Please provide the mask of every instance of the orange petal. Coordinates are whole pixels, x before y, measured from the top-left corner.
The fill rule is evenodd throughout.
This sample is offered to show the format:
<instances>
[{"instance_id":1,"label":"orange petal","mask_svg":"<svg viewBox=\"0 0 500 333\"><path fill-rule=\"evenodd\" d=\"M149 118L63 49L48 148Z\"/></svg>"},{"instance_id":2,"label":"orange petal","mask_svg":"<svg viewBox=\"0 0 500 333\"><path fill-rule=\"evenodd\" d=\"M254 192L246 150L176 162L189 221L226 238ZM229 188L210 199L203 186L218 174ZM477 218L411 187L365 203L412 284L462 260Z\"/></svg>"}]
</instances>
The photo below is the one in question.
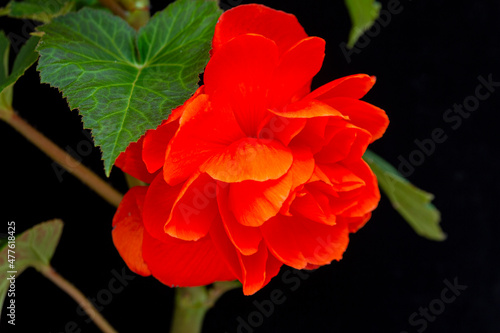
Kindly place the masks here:
<instances>
[{"instance_id":1,"label":"orange petal","mask_svg":"<svg viewBox=\"0 0 500 333\"><path fill-rule=\"evenodd\" d=\"M146 232L144 236L143 251L144 258L154 277L164 284L173 287L183 287L202 286L218 281L227 281L236 279L236 277L231 271L222 257L220 253L215 247L209 235L197 241L183 241L169 236L163 242L151 236Z\"/></svg>"},{"instance_id":2,"label":"orange petal","mask_svg":"<svg viewBox=\"0 0 500 333\"><path fill-rule=\"evenodd\" d=\"M227 234L220 220L213 223L210 231L210 235L214 241L214 244L224 258L233 273L243 285L243 290L245 295L249 295L254 293L267 284L271 278L277 275L282 263L271 255L268 251L263 242L260 243L256 252L251 255L246 256L236 250L236 249L229 239Z\"/></svg>"},{"instance_id":3,"label":"orange petal","mask_svg":"<svg viewBox=\"0 0 500 333\"><path fill-rule=\"evenodd\" d=\"M148 187L134 187L126 193L117 210L113 219L113 227L112 236L115 246L128 267L134 272L143 276L149 276L151 273L143 258L142 250L144 227L142 220L142 207L146 193Z\"/></svg>"},{"instance_id":4,"label":"orange petal","mask_svg":"<svg viewBox=\"0 0 500 333\"><path fill-rule=\"evenodd\" d=\"M290 210L293 216L299 215L305 218L316 222L323 223L329 225L335 225L336 221L336 217L331 212L329 205L329 200L326 195L319 191L309 191L305 190L303 194L295 199L292 204Z\"/></svg>"},{"instance_id":5,"label":"orange petal","mask_svg":"<svg viewBox=\"0 0 500 333\"><path fill-rule=\"evenodd\" d=\"M296 191L311 178L315 169L315 164L313 156L310 151L306 148L302 148L294 147L292 151L294 157L294 161L291 168L287 174L288 177L291 177L292 183L290 194L282 205L280 210L282 214L286 215L290 215L289 209L290 205L294 200L296 195Z\"/></svg>"},{"instance_id":6,"label":"orange petal","mask_svg":"<svg viewBox=\"0 0 500 333\"><path fill-rule=\"evenodd\" d=\"M262 5L250 4L248 5L241 5L231 9L222 14L215 28L215 32L213 42L213 54L217 53L223 44L240 35L250 33L262 35L276 42L278 46L280 53L283 53L299 41L308 36L294 15L272 9Z\"/></svg>"},{"instance_id":7,"label":"orange petal","mask_svg":"<svg viewBox=\"0 0 500 333\"><path fill-rule=\"evenodd\" d=\"M262 236L259 229L254 227L248 227L238 223L233 213L229 208L230 207L229 200L229 187L236 185L234 184L220 183L219 181L218 186L217 200L220 213L227 235L235 247L244 255L250 255L256 253L262 238Z\"/></svg>"},{"instance_id":8,"label":"orange petal","mask_svg":"<svg viewBox=\"0 0 500 333\"><path fill-rule=\"evenodd\" d=\"M289 217L278 215L265 223L261 228L262 233L265 241L272 254L285 264L298 269L302 269L311 264L316 265L323 265L328 264L333 260L340 260L348 244L348 230L347 225L338 223L332 226L314 222L303 218Z\"/></svg>"},{"instance_id":9,"label":"orange petal","mask_svg":"<svg viewBox=\"0 0 500 333\"><path fill-rule=\"evenodd\" d=\"M326 165L322 165L318 166L321 171L327 178L329 183L336 192L349 191L365 186L366 184L364 180L358 176L350 169L339 164L330 164Z\"/></svg>"},{"instance_id":10,"label":"orange petal","mask_svg":"<svg viewBox=\"0 0 500 333\"><path fill-rule=\"evenodd\" d=\"M306 124L307 120L300 118L287 118L272 114L270 114L267 120L263 123L261 128L258 130L259 134L258 136L260 139L277 140L284 144L282 145L288 146L291 140L303 130Z\"/></svg>"},{"instance_id":11,"label":"orange petal","mask_svg":"<svg viewBox=\"0 0 500 333\"><path fill-rule=\"evenodd\" d=\"M369 76L365 74L356 74L337 79L318 88L305 97L308 99L317 99L321 100L336 97L348 97L356 99L360 99L372 88L376 81L374 76Z\"/></svg>"},{"instance_id":12,"label":"orange petal","mask_svg":"<svg viewBox=\"0 0 500 333\"><path fill-rule=\"evenodd\" d=\"M267 140L252 138L244 138L232 144L225 150L207 161L201 168L213 178L228 183L238 182L246 180L264 181L281 177L288 171L293 161L293 157L290 149L284 146L280 142L273 140Z\"/></svg>"},{"instance_id":13,"label":"orange petal","mask_svg":"<svg viewBox=\"0 0 500 333\"><path fill-rule=\"evenodd\" d=\"M178 129L178 121L173 121L171 122L164 122L155 130L151 130L147 131L144 137L142 154L142 158L146 166L148 171L152 173L158 171L162 167L165 162L165 155L167 150L168 144Z\"/></svg>"},{"instance_id":14,"label":"orange petal","mask_svg":"<svg viewBox=\"0 0 500 333\"><path fill-rule=\"evenodd\" d=\"M316 163L327 164L335 163L342 160L348 163L352 161L356 161L360 159L366 150L371 139L371 136L369 132L363 129L354 126L350 124L346 124L348 125L339 131L335 128L331 130L335 133L328 144L321 148L319 152L315 154ZM328 126L325 132L329 131Z\"/></svg>"},{"instance_id":15,"label":"orange petal","mask_svg":"<svg viewBox=\"0 0 500 333\"><path fill-rule=\"evenodd\" d=\"M357 162L349 164L348 168L352 170L355 174L365 182L365 186L361 188L350 191L356 193L357 204L342 213L343 216L352 217L358 217L363 216L372 211L377 207L380 200L380 194L376 177L364 160L361 159ZM341 198L343 197L343 193L341 193ZM349 191L345 195L349 195Z\"/></svg>"},{"instance_id":16,"label":"orange petal","mask_svg":"<svg viewBox=\"0 0 500 333\"><path fill-rule=\"evenodd\" d=\"M273 108L279 108L291 102L293 97L298 98L297 93L301 91L306 84L310 83L312 79L320 70L324 59L325 41L317 37L309 37L300 41L295 45L283 54L277 67L274 73L269 94L269 105Z\"/></svg>"},{"instance_id":17,"label":"orange petal","mask_svg":"<svg viewBox=\"0 0 500 333\"><path fill-rule=\"evenodd\" d=\"M364 216L352 218L344 218L349 227L349 231L350 233L354 233L356 232L364 226L370 219L372 214L371 215L371 212L364 215Z\"/></svg>"},{"instance_id":18,"label":"orange petal","mask_svg":"<svg viewBox=\"0 0 500 333\"><path fill-rule=\"evenodd\" d=\"M124 172L146 183L151 183L155 177L157 173L150 173L147 168L142 158L142 147L144 139L144 136L140 136L142 137L136 142L130 143L126 150L119 155L114 164Z\"/></svg>"},{"instance_id":19,"label":"orange petal","mask_svg":"<svg viewBox=\"0 0 500 333\"><path fill-rule=\"evenodd\" d=\"M283 204L287 198L292 188L293 184L292 177L288 174L276 180L271 180L263 182L249 181L245 181L231 184L229 188L229 205L239 223L245 226L257 227L261 225L270 218L276 215L280 210Z\"/></svg>"},{"instance_id":20,"label":"orange petal","mask_svg":"<svg viewBox=\"0 0 500 333\"><path fill-rule=\"evenodd\" d=\"M205 90L210 97L215 109L229 107L234 113L235 117L243 131L249 136L256 136L258 128L267 117L267 98L274 71L278 63L278 49L275 43L271 40L259 35L239 35L222 45L208 63L204 74Z\"/></svg>"},{"instance_id":21,"label":"orange petal","mask_svg":"<svg viewBox=\"0 0 500 333\"><path fill-rule=\"evenodd\" d=\"M208 233L211 224L218 212L218 208L216 198L216 182L206 174L196 174L185 182L174 203L169 218L164 227L165 232L173 237L188 241L194 241L203 237Z\"/></svg>"},{"instance_id":22,"label":"orange petal","mask_svg":"<svg viewBox=\"0 0 500 333\"><path fill-rule=\"evenodd\" d=\"M341 112L333 108L329 105L320 101L314 100L302 100L297 102L289 104L283 110L271 109L269 111L277 115L288 118L302 118L329 117L337 117L341 119L348 119L348 117L344 116Z\"/></svg>"},{"instance_id":23,"label":"orange petal","mask_svg":"<svg viewBox=\"0 0 500 333\"><path fill-rule=\"evenodd\" d=\"M349 117L351 123L370 132L372 136L370 143L381 137L385 132L389 124L389 120L384 110L377 107L366 102L347 97L333 97L335 98L324 99L323 101L338 110L343 114Z\"/></svg>"},{"instance_id":24,"label":"orange petal","mask_svg":"<svg viewBox=\"0 0 500 333\"><path fill-rule=\"evenodd\" d=\"M266 279L266 264L268 256L268 251L264 242L262 242L257 252L249 256L239 254L239 258L242 270L243 286L243 291L245 295L251 295L261 289Z\"/></svg>"},{"instance_id":25,"label":"orange petal","mask_svg":"<svg viewBox=\"0 0 500 333\"><path fill-rule=\"evenodd\" d=\"M144 225L148 233L153 237L161 241L168 241L171 237L165 233L164 227L170 216L174 204L183 186L183 184L172 186L166 183L161 172L160 172L150 185L146 197L144 204L143 213Z\"/></svg>"},{"instance_id":26,"label":"orange petal","mask_svg":"<svg viewBox=\"0 0 500 333\"><path fill-rule=\"evenodd\" d=\"M163 172L166 182L173 185L185 180L195 173L206 160L223 151L234 142L245 136L238 125L232 111L224 108L212 109L208 101L208 95L202 95L195 98L192 103L187 105L180 121L180 127L176 134L170 143L167 150Z\"/></svg>"}]
</instances>

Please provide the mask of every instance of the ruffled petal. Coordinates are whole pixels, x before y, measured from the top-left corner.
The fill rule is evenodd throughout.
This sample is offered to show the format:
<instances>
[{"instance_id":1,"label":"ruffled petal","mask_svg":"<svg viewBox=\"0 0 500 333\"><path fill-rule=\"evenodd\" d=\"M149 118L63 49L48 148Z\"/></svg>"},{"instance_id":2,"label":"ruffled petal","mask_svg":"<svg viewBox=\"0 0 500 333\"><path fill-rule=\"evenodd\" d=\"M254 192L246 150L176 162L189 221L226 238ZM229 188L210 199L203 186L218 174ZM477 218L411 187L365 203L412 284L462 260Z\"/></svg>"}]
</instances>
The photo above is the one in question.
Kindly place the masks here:
<instances>
[{"instance_id":1,"label":"ruffled petal","mask_svg":"<svg viewBox=\"0 0 500 333\"><path fill-rule=\"evenodd\" d=\"M214 54L207 66L204 74L205 90L210 97L213 105L216 109L230 106L239 125L248 136L256 136L258 129L267 116L267 102L269 88L273 78L273 73L278 63L278 50L276 44L271 40L259 35L248 34L236 37L222 45Z\"/></svg>"},{"instance_id":2,"label":"ruffled petal","mask_svg":"<svg viewBox=\"0 0 500 333\"><path fill-rule=\"evenodd\" d=\"M229 188L229 199L228 203L236 218L239 223L245 226L257 227L261 225L270 218L276 215L280 210L283 204L289 195L293 185L293 181L291 176L287 174L276 180L271 180L263 182L247 181L231 184Z\"/></svg>"},{"instance_id":3,"label":"ruffled petal","mask_svg":"<svg viewBox=\"0 0 500 333\"><path fill-rule=\"evenodd\" d=\"M149 172L153 173L159 170L164 165L167 148L170 141L172 139L178 128L178 121L174 121L170 122L164 122L155 130L151 130L147 131L144 137L142 154L142 158L146 167Z\"/></svg>"},{"instance_id":4,"label":"ruffled petal","mask_svg":"<svg viewBox=\"0 0 500 333\"><path fill-rule=\"evenodd\" d=\"M150 173L147 168L142 158L142 147L144 139L144 136L140 136L142 137L136 142L130 143L126 150L119 155L114 164L124 172L146 183L151 183L155 177L157 173Z\"/></svg>"},{"instance_id":5,"label":"ruffled petal","mask_svg":"<svg viewBox=\"0 0 500 333\"><path fill-rule=\"evenodd\" d=\"M339 161L343 161L347 163L361 159L362 156L366 150L371 140L371 136L369 132L350 124L346 124L345 127L338 128L338 127L331 129L331 132L334 133L328 144L321 148L319 152L315 154L315 159L318 163L327 164L335 163ZM329 131L327 127L327 132Z\"/></svg>"},{"instance_id":6,"label":"ruffled petal","mask_svg":"<svg viewBox=\"0 0 500 333\"><path fill-rule=\"evenodd\" d=\"M151 271L153 276L166 285L173 287L184 287L201 286L210 284L216 281L227 281L236 279L236 277L229 268L214 245L209 235L197 241L184 241L168 236L163 242L151 236L147 232L144 234L143 251L144 259Z\"/></svg>"},{"instance_id":7,"label":"ruffled petal","mask_svg":"<svg viewBox=\"0 0 500 333\"><path fill-rule=\"evenodd\" d=\"M251 295L261 289L266 279L266 264L268 257L268 251L266 246L263 241L259 247L258 251L253 254L248 256L239 254L239 258L242 269L243 287L243 291L245 295Z\"/></svg>"},{"instance_id":8,"label":"ruffled petal","mask_svg":"<svg viewBox=\"0 0 500 333\"><path fill-rule=\"evenodd\" d=\"M196 174L185 182L174 203L169 218L164 227L165 232L173 237L188 241L195 241L205 236L209 231L211 224L218 212L218 208L216 198L216 182L206 174Z\"/></svg>"},{"instance_id":9,"label":"ruffled petal","mask_svg":"<svg viewBox=\"0 0 500 333\"><path fill-rule=\"evenodd\" d=\"M223 224L228 237L236 248L244 255L250 255L256 253L262 238L259 228L245 226L238 222L235 217L233 212L230 210L229 197L229 190L230 186L234 186L236 184L220 183L219 181L217 191L217 197L218 205Z\"/></svg>"},{"instance_id":10,"label":"ruffled petal","mask_svg":"<svg viewBox=\"0 0 500 333\"><path fill-rule=\"evenodd\" d=\"M290 205L294 200L296 196L297 189L301 188L312 176L315 169L315 162L313 156L308 148L300 147L293 147L292 154L293 152L294 160L292 166L286 176L291 177L292 183L290 194L281 206L280 210L281 214L290 215L289 209Z\"/></svg>"},{"instance_id":11,"label":"ruffled petal","mask_svg":"<svg viewBox=\"0 0 500 333\"><path fill-rule=\"evenodd\" d=\"M380 200L380 193L376 177L363 159L358 160L360 161L349 164L348 167L354 173L365 182L365 186L356 189L349 192L341 193L340 199L353 201L357 203L343 212L342 215L348 217L359 217L364 216L368 213L372 212L377 207Z\"/></svg>"},{"instance_id":12,"label":"ruffled petal","mask_svg":"<svg viewBox=\"0 0 500 333\"><path fill-rule=\"evenodd\" d=\"M307 99L315 99L322 100L334 97L348 97L356 99L361 99L373 86L376 80L374 76L369 76L365 74L356 74L337 79L318 88L305 97Z\"/></svg>"},{"instance_id":13,"label":"ruffled petal","mask_svg":"<svg viewBox=\"0 0 500 333\"><path fill-rule=\"evenodd\" d=\"M293 216L299 215L305 218L316 222L323 223L329 225L336 225L336 217L331 211L329 207L329 200L328 196L321 192L317 191L305 190L300 196L296 197L291 206L290 210Z\"/></svg>"},{"instance_id":14,"label":"ruffled petal","mask_svg":"<svg viewBox=\"0 0 500 333\"><path fill-rule=\"evenodd\" d=\"M343 114L349 117L349 121L356 126L366 130L371 134L372 138L370 143L380 138L385 132L389 124L389 120L384 110L366 102L347 97L335 97L333 98L324 99L323 101L339 111Z\"/></svg>"},{"instance_id":15,"label":"ruffled petal","mask_svg":"<svg viewBox=\"0 0 500 333\"><path fill-rule=\"evenodd\" d=\"M276 140L280 141L283 145L288 146L291 140L303 130L306 124L307 120L302 118L287 118L272 114L270 114L267 119L259 130L258 138L262 139L271 140Z\"/></svg>"},{"instance_id":16,"label":"ruffled petal","mask_svg":"<svg viewBox=\"0 0 500 333\"><path fill-rule=\"evenodd\" d=\"M113 227L112 236L114 244L118 251L130 270L142 276L148 276L152 274L143 259L142 250L144 227L142 220L142 207L146 193L147 187L134 187L126 193L117 210L113 219Z\"/></svg>"},{"instance_id":17,"label":"ruffled petal","mask_svg":"<svg viewBox=\"0 0 500 333\"><path fill-rule=\"evenodd\" d=\"M354 173L351 169L344 166L340 164L330 164L326 165L318 165L318 172L322 172L327 178L327 183L331 185L333 190L337 192L341 192L350 191L362 187L366 185L365 181Z\"/></svg>"},{"instance_id":18,"label":"ruffled petal","mask_svg":"<svg viewBox=\"0 0 500 333\"><path fill-rule=\"evenodd\" d=\"M213 109L208 101L208 95L203 94L195 98L192 103L187 105L180 120L180 127L168 146L163 171L166 182L173 185L185 180L198 171L200 166L208 159L223 151L234 142L245 136L239 127L231 110L224 108Z\"/></svg>"},{"instance_id":19,"label":"ruffled petal","mask_svg":"<svg viewBox=\"0 0 500 333\"><path fill-rule=\"evenodd\" d=\"M299 93L312 79L320 70L324 59L325 41L317 37L310 37L300 41L286 52L282 56L278 65L274 73L269 94L270 98L269 103L269 107L278 109L287 104L292 102L292 98L297 98Z\"/></svg>"},{"instance_id":20,"label":"ruffled petal","mask_svg":"<svg viewBox=\"0 0 500 333\"><path fill-rule=\"evenodd\" d=\"M161 241L168 241L171 237L165 232L164 227L170 216L172 208L182 189L183 185L182 183L175 186L171 186L165 182L163 175L159 173L150 185L144 202L143 215L144 225L148 233L153 237Z\"/></svg>"},{"instance_id":21,"label":"ruffled petal","mask_svg":"<svg viewBox=\"0 0 500 333\"><path fill-rule=\"evenodd\" d=\"M341 112L333 108L329 105L323 102L316 100L303 100L290 104L281 110L273 109L268 110L277 115L288 118L304 118L329 117L336 117L340 119L348 119L348 117L343 115Z\"/></svg>"},{"instance_id":22,"label":"ruffled petal","mask_svg":"<svg viewBox=\"0 0 500 333\"><path fill-rule=\"evenodd\" d=\"M275 10L265 6L256 4L250 4L248 5L241 5L231 9L222 14L215 28L215 32L213 42L213 54L217 53L223 44L240 35L249 33L262 35L276 42L281 55L299 41L307 37L307 35L295 16L281 11Z\"/></svg>"},{"instance_id":23,"label":"ruffled petal","mask_svg":"<svg viewBox=\"0 0 500 333\"><path fill-rule=\"evenodd\" d=\"M340 260L348 244L348 230L347 225L341 223L331 226L300 218L278 215L265 223L261 228L264 239L268 247L272 254L285 264L298 269L306 268L309 264L318 265L323 265L328 264L333 260Z\"/></svg>"},{"instance_id":24,"label":"ruffled petal","mask_svg":"<svg viewBox=\"0 0 500 333\"><path fill-rule=\"evenodd\" d=\"M288 171L293 161L293 157L289 148L274 140L267 140L252 138L244 138L232 144L224 151L216 155L207 161L200 169L208 174L213 178L228 183L240 182L246 180L263 181L280 178Z\"/></svg>"}]
</instances>

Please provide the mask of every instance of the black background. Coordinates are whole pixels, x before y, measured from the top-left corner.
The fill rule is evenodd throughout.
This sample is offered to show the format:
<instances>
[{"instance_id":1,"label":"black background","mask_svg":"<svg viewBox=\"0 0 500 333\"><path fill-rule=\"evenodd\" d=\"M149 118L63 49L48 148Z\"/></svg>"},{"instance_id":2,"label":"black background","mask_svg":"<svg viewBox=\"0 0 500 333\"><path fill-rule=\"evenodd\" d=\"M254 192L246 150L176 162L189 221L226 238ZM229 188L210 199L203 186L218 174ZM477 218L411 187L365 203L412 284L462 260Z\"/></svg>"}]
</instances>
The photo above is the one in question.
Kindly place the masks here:
<instances>
[{"instance_id":1,"label":"black background","mask_svg":"<svg viewBox=\"0 0 500 333\"><path fill-rule=\"evenodd\" d=\"M327 41L326 58L322 70L313 83L314 87L345 75L363 73L377 75L377 83L365 100L385 109L391 121L386 135L371 148L397 167L399 155L406 158L418 148L414 141L428 139L435 128L442 128L448 138L409 175L409 180L436 196L434 203L442 211L442 227L449 237L445 242L433 242L417 236L384 197L370 222L352 238L343 260L301 276L286 267L269 285L254 296L244 297L239 289L227 293L208 314L204 326L204 332L238 332L238 317L257 326L251 330L240 328L240 332L418 332L500 332L500 280L499 203L498 113L500 104L500 87L455 129L442 118L448 109L474 95L481 75L500 82L499 1L477 1L401 0L402 12L390 16L390 21L358 45L360 52L352 54L349 63L339 45L347 40L350 22L342 1L282 1L262 1L269 6L295 14L309 35L321 36ZM53 267L91 298L108 288L114 270L120 273L125 266L111 241L111 222L115 209L66 172L59 180L49 159L6 124L0 122L1 172L1 208L0 233L7 229L7 221L15 220L19 232L45 220L60 218L65 222L63 236L52 262ZM76 311L76 303L33 269L29 269L16 282L16 330L11 328L3 314L0 331L37 332L64 332L68 322L74 322L82 332L98 332L97 328ZM32 67L15 87L14 105L19 114L61 147L76 150L89 147L77 111L70 111L58 91L40 83L36 70ZM137 276L102 308L102 313L119 332L168 332L174 291L154 279ZM420 309L438 304L446 283L455 281L468 287L436 317L413 326L408 318ZM280 290L286 299L269 313L259 315L255 302L265 303L274 289ZM99 150L94 147L81 161L104 178ZM1 18L2 29L20 34L31 27L24 22ZM122 192L126 191L124 176L115 168L109 182ZM162 10L167 2L154 1L153 11ZM235 5L236 1L225 0L222 4ZM387 1L381 1L383 8L387 8Z\"/></svg>"}]
</instances>

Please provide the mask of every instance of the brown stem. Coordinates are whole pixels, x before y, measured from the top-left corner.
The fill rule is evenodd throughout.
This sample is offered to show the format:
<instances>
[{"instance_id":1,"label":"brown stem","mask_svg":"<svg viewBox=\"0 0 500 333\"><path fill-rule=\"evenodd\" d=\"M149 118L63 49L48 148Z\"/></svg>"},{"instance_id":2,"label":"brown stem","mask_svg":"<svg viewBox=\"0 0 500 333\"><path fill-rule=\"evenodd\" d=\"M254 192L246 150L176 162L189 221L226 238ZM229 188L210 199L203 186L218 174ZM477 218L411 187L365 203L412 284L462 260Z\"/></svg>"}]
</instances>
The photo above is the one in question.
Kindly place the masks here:
<instances>
[{"instance_id":1,"label":"brown stem","mask_svg":"<svg viewBox=\"0 0 500 333\"><path fill-rule=\"evenodd\" d=\"M87 298L73 285L56 272L50 265L43 266L37 268L40 272L40 273L50 280L65 292L76 301L89 316L100 329L105 333L118 333L106 320L97 310Z\"/></svg>"},{"instance_id":2,"label":"brown stem","mask_svg":"<svg viewBox=\"0 0 500 333\"><path fill-rule=\"evenodd\" d=\"M47 155L92 189L111 204L117 207L124 196L116 190L89 169L73 158L25 121L14 112L0 112L0 118L10 125Z\"/></svg>"},{"instance_id":3,"label":"brown stem","mask_svg":"<svg viewBox=\"0 0 500 333\"><path fill-rule=\"evenodd\" d=\"M100 3L104 6L108 8L116 15L124 19L127 19L128 15L128 13L119 3L114 0L99 0Z\"/></svg>"}]
</instances>

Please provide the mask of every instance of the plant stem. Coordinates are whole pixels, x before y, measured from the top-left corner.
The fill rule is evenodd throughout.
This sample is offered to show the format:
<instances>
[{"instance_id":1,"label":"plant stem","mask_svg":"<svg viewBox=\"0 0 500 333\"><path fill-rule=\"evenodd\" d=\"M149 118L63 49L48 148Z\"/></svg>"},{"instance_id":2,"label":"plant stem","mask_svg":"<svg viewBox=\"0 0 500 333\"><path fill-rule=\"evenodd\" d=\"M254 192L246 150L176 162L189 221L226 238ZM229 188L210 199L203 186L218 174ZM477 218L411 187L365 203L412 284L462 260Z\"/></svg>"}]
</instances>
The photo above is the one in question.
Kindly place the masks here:
<instances>
[{"instance_id":1,"label":"plant stem","mask_svg":"<svg viewBox=\"0 0 500 333\"><path fill-rule=\"evenodd\" d=\"M114 0L99 0L99 1L103 6L108 8L109 9L116 15L124 19L127 19L128 15L128 13L119 3Z\"/></svg>"},{"instance_id":2,"label":"plant stem","mask_svg":"<svg viewBox=\"0 0 500 333\"><path fill-rule=\"evenodd\" d=\"M42 151L76 177L92 189L111 204L117 207L124 196L90 170L72 157L56 145L41 133L31 126L14 112L0 112L0 118L10 125Z\"/></svg>"},{"instance_id":3,"label":"plant stem","mask_svg":"<svg viewBox=\"0 0 500 333\"><path fill-rule=\"evenodd\" d=\"M206 313L209 309L209 307L206 303L207 295L206 287L202 286L203 287L177 288L176 290L175 303L172 325L170 333L201 333L204 318Z\"/></svg>"},{"instance_id":4,"label":"plant stem","mask_svg":"<svg viewBox=\"0 0 500 333\"><path fill-rule=\"evenodd\" d=\"M102 316L87 298L73 285L56 272L49 264L44 266L38 267L39 272L50 280L75 300L101 330L102 332L109 333L118 333Z\"/></svg>"},{"instance_id":5,"label":"plant stem","mask_svg":"<svg viewBox=\"0 0 500 333\"><path fill-rule=\"evenodd\" d=\"M175 305L171 329L170 333L201 333L204 319L207 312L224 293L230 290L242 286L238 281L229 281L227 282L215 282L211 288L208 288L204 286L198 287L176 288Z\"/></svg>"}]
</instances>

